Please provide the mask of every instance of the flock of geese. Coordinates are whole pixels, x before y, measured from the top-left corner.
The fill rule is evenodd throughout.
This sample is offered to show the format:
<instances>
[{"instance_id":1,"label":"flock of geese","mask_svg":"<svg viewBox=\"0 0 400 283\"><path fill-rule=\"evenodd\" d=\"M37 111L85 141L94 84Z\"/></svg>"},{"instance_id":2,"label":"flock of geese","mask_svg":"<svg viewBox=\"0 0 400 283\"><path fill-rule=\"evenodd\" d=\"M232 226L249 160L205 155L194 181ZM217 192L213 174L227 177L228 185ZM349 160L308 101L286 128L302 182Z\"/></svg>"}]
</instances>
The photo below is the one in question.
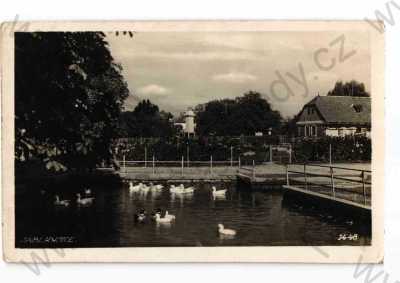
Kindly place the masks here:
<instances>
[{"instance_id":1,"label":"flock of geese","mask_svg":"<svg viewBox=\"0 0 400 283\"><path fill-rule=\"evenodd\" d=\"M129 191L133 193L137 193L160 192L164 190L169 190L169 194L170 193L174 195L184 195L193 194L196 188L192 187L185 187L182 183L178 186L172 185L168 188L164 188L164 186L160 184L154 185L152 182L148 185L140 183L134 186L132 182L129 182ZM95 199L90 189L85 189L83 194L77 192L75 201L76 205L81 206L87 207L92 205ZM158 223L170 223L176 220L175 215L170 214L167 210L162 217L162 209L158 209L151 215L151 219ZM72 201L67 199L61 199L59 195L55 195L54 206L57 207L69 207L72 203ZM236 235L236 231L231 229L226 229L223 224L218 224L218 233L223 236L232 236ZM146 211L142 208L139 212L134 215L135 221L138 222L145 222L148 217ZM226 189L221 190L217 190L213 185L211 193L213 197L218 197L225 196L227 191Z\"/></svg>"},{"instance_id":2,"label":"flock of geese","mask_svg":"<svg viewBox=\"0 0 400 283\"><path fill-rule=\"evenodd\" d=\"M151 218L157 222L158 223L170 223L176 219L175 215L169 214L168 211L165 211L165 213L163 217L161 217L161 213L162 213L161 209L157 209L155 213L152 214ZM138 214L135 214L135 221L143 223L147 218L146 211L143 209L141 209Z\"/></svg>"},{"instance_id":3,"label":"flock of geese","mask_svg":"<svg viewBox=\"0 0 400 283\"><path fill-rule=\"evenodd\" d=\"M146 185L142 183L138 183L137 185L133 185L133 182L129 182L129 191L132 193L138 193L159 192L164 190L164 186L160 184L156 185L152 183ZM176 220L175 215L170 214L166 210L163 217L161 209L157 209L156 211L152 213L151 217L155 222L160 223L170 223ZM193 194L195 189L194 187L186 187L182 184L178 185L180 186L170 185L169 189L165 188L170 193L174 195L182 195ZM236 236L236 231L232 229L225 228L223 224L218 224L218 233L222 236ZM142 208L139 213L135 214L135 222L145 222L147 218L146 211ZM211 193L213 197L218 197L225 196L227 191L226 189L221 190L217 190L215 186L212 186L212 190Z\"/></svg>"},{"instance_id":4,"label":"flock of geese","mask_svg":"<svg viewBox=\"0 0 400 283\"><path fill-rule=\"evenodd\" d=\"M79 193L76 194L76 204L79 206L88 206L92 205L95 198L93 197L90 189L85 189L84 192L84 196L83 196ZM60 198L59 195L55 195L54 206L59 207L69 207L72 202L71 200L63 199Z\"/></svg>"},{"instance_id":5,"label":"flock of geese","mask_svg":"<svg viewBox=\"0 0 400 283\"><path fill-rule=\"evenodd\" d=\"M163 190L164 186L160 184L155 185L151 182L148 186L140 182L139 184L135 185L134 186L132 182L129 182L129 191L133 193L135 192L138 193L159 192ZM193 194L195 189L194 187L186 187L182 184L178 185L180 186L170 185L169 190L170 193L173 194L181 195L188 194ZM212 192L211 192L213 196L225 196L227 191L226 189L221 190L217 190L215 186L212 186Z\"/></svg>"}]
</instances>

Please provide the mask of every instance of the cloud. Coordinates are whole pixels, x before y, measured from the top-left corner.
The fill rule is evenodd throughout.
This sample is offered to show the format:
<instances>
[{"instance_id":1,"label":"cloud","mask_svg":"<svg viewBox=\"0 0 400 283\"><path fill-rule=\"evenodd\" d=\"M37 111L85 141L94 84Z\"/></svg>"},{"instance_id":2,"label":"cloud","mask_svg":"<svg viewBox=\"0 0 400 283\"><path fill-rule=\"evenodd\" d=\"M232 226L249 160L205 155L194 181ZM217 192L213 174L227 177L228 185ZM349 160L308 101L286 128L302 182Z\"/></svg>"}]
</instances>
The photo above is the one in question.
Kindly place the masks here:
<instances>
[{"instance_id":1,"label":"cloud","mask_svg":"<svg viewBox=\"0 0 400 283\"><path fill-rule=\"evenodd\" d=\"M233 83L242 83L249 82L257 80L257 77L251 74L238 72L229 72L231 73L220 74L214 75L212 78L213 80L218 81Z\"/></svg>"},{"instance_id":2,"label":"cloud","mask_svg":"<svg viewBox=\"0 0 400 283\"><path fill-rule=\"evenodd\" d=\"M241 51L237 52L225 51L216 51L194 52L190 51L172 52L165 52L161 51L157 52L137 51L139 52L130 53L126 51L120 51L118 55L121 57L134 59L135 58L151 59L172 60L208 61L217 60L226 61L245 60L249 61L254 60L260 60L260 55L253 52Z\"/></svg>"},{"instance_id":3,"label":"cloud","mask_svg":"<svg viewBox=\"0 0 400 283\"><path fill-rule=\"evenodd\" d=\"M137 89L137 92L144 95L150 95L150 94L162 96L163 95L170 93L170 90L167 88L160 85L154 84L148 84L150 85L146 85Z\"/></svg>"}]
</instances>

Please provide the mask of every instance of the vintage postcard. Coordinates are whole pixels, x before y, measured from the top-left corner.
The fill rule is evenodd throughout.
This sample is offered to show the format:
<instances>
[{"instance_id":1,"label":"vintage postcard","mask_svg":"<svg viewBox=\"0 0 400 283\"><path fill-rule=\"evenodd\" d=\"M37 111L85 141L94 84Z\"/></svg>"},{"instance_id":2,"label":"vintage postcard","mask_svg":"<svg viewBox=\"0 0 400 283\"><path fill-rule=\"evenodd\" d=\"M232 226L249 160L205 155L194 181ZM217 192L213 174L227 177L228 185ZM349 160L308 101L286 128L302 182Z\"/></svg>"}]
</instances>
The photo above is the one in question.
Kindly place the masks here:
<instances>
[{"instance_id":1,"label":"vintage postcard","mask_svg":"<svg viewBox=\"0 0 400 283\"><path fill-rule=\"evenodd\" d=\"M344 263L383 261L384 131L384 27L378 22L354 21L138 21L134 22L27 22L2 24L1 35L2 160L2 195L4 260L12 262L32 262L43 256L54 262L305 262Z\"/></svg>"}]
</instances>

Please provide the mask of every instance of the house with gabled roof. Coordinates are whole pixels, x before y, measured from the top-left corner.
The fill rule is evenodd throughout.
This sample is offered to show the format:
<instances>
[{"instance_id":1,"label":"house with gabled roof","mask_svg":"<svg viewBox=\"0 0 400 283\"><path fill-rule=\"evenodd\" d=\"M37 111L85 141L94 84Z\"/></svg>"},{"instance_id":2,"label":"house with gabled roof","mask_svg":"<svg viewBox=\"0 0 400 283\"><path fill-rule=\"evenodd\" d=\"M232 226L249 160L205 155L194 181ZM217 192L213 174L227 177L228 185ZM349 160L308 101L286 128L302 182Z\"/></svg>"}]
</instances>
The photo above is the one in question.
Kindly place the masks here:
<instances>
[{"instance_id":1,"label":"house with gabled roof","mask_svg":"<svg viewBox=\"0 0 400 283\"><path fill-rule=\"evenodd\" d=\"M361 135L370 136L371 126L371 97L337 96L320 96L318 95L305 105L304 106L298 115L297 122L296 123L298 136L303 137L340 136Z\"/></svg>"}]
</instances>

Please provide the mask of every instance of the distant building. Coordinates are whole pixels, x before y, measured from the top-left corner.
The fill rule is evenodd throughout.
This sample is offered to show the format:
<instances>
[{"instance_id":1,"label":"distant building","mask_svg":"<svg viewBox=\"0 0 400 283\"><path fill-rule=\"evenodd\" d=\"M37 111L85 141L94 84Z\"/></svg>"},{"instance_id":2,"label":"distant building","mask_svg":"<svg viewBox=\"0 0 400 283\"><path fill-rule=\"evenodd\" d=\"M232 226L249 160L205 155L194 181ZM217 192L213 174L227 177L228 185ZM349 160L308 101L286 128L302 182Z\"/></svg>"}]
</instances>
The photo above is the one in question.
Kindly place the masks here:
<instances>
[{"instance_id":1,"label":"distant building","mask_svg":"<svg viewBox=\"0 0 400 283\"><path fill-rule=\"evenodd\" d=\"M184 132L186 127L186 123L175 122L174 125L176 127L180 130L178 131Z\"/></svg>"},{"instance_id":2,"label":"distant building","mask_svg":"<svg viewBox=\"0 0 400 283\"><path fill-rule=\"evenodd\" d=\"M185 120L185 124L184 133L188 136L194 136L195 132L195 129L196 125L194 121L195 115L193 111L194 110L189 109L185 112L184 116Z\"/></svg>"},{"instance_id":3,"label":"distant building","mask_svg":"<svg viewBox=\"0 0 400 283\"><path fill-rule=\"evenodd\" d=\"M189 136L193 136L195 135L195 131L196 125L194 121L195 119L195 114L192 109L188 109L187 111L181 113L180 117L176 120L175 119L174 125L179 131L182 135Z\"/></svg>"},{"instance_id":4,"label":"distant building","mask_svg":"<svg viewBox=\"0 0 400 283\"><path fill-rule=\"evenodd\" d=\"M298 136L309 137L332 136L363 135L370 137L371 125L371 99L367 97L337 96L317 96L305 105L298 116L297 127Z\"/></svg>"}]
</instances>

